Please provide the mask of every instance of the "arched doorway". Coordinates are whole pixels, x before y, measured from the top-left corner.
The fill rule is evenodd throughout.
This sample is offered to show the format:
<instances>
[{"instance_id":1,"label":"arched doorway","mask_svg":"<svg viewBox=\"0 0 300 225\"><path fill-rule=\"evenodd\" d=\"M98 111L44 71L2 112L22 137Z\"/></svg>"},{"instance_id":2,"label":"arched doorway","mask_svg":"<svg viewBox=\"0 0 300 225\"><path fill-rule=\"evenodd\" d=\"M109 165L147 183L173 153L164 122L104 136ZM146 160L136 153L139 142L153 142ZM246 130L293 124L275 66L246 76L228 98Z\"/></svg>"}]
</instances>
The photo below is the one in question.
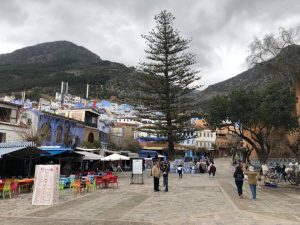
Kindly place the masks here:
<instances>
[{"instance_id":1,"label":"arched doorway","mask_svg":"<svg viewBox=\"0 0 300 225\"><path fill-rule=\"evenodd\" d=\"M91 133L89 133L88 138L88 142L93 143L94 141L94 135L91 131Z\"/></svg>"}]
</instances>

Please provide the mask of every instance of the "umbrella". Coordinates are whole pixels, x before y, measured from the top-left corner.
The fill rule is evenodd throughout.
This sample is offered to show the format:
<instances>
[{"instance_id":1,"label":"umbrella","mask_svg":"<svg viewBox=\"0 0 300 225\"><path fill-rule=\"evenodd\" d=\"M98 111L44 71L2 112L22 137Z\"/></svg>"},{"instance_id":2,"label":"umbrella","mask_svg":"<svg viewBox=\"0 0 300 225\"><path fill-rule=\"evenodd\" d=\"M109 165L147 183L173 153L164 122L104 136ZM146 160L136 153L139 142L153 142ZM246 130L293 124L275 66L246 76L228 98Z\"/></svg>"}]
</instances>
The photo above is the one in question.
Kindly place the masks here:
<instances>
[{"instance_id":1,"label":"umbrella","mask_svg":"<svg viewBox=\"0 0 300 225\"><path fill-rule=\"evenodd\" d=\"M113 154L108 156L107 156L101 159L101 161L111 161L126 160L130 160L130 158L126 156L121 155L116 153Z\"/></svg>"}]
</instances>

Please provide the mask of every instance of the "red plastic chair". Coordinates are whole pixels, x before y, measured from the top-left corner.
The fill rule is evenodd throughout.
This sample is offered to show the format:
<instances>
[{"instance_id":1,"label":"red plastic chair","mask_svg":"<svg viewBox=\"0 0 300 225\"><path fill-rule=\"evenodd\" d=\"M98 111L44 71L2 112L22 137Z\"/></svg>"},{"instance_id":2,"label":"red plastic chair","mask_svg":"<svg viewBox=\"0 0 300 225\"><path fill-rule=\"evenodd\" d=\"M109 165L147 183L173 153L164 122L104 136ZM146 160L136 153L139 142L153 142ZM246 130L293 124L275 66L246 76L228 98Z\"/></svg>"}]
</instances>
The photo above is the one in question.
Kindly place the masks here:
<instances>
[{"instance_id":1,"label":"red plastic chair","mask_svg":"<svg viewBox=\"0 0 300 225\"><path fill-rule=\"evenodd\" d=\"M112 176L112 174L113 176L112 171L109 171L105 174L108 176Z\"/></svg>"},{"instance_id":2,"label":"red plastic chair","mask_svg":"<svg viewBox=\"0 0 300 225\"><path fill-rule=\"evenodd\" d=\"M102 188L105 184L105 182L102 177L95 177L96 183L96 187L99 187L100 189L100 185Z\"/></svg>"},{"instance_id":3,"label":"red plastic chair","mask_svg":"<svg viewBox=\"0 0 300 225\"><path fill-rule=\"evenodd\" d=\"M118 187L118 180L118 176L114 176L110 177L110 178L108 182L108 183L112 185L111 186L112 188L113 184L116 184L117 186L115 187Z\"/></svg>"},{"instance_id":4,"label":"red plastic chair","mask_svg":"<svg viewBox=\"0 0 300 225\"><path fill-rule=\"evenodd\" d=\"M19 194L19 191L18 182L14 182L12 183L11 184L10 189L12 193L16 194L17 198Z\"/></svg>"}]
</instances>

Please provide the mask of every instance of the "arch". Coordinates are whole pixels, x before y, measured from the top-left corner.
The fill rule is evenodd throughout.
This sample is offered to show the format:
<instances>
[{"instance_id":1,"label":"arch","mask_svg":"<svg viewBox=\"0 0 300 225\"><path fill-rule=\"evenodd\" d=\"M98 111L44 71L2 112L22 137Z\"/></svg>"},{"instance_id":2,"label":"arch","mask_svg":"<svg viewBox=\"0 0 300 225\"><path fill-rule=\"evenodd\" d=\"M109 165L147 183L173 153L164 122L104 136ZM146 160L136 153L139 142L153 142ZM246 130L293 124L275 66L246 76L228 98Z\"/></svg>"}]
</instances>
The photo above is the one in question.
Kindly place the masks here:
<instances>
[{"instance_id":1,"label":"arch","mask_svg":"<svg viewBox=\"0 0 300 225\"><path fill-rule=\"evenodd\" d=\"M72 140L70 132L70 127L66 127L65 129L64 136L64 145L67 146L71 146L72 142Z\"/></svg>"},{"instance_id":2,"label":"arch","mask_svg":"<svg viewBox=\"0 0 300 225\"><path fill-rule=\"evenodd\" d=\"M63 129L62 131L62 126L58 126L56 130L56 143L62 143L62 133Z\"/></svg>"},{"instance_id":3,"label":"arch","mask_svg":"<svg viewBox=\"0 0 300 225\"><path fill-rule=\"evenodd\" d=\"M51 127L50 122L48 122L44 123L41 127L40 132L41 139L44 141L51 141Z\"/></svg>"},{"instance_id":4,"label":"arch","mask_svg":"<svg viewBox=\"0 0 300 225\"><path fill-rule=\"evenodd\" d=\"M93 143L94 141L94 135L91 131L88 136L88 142Z\"/></svg>"}]
</instances>

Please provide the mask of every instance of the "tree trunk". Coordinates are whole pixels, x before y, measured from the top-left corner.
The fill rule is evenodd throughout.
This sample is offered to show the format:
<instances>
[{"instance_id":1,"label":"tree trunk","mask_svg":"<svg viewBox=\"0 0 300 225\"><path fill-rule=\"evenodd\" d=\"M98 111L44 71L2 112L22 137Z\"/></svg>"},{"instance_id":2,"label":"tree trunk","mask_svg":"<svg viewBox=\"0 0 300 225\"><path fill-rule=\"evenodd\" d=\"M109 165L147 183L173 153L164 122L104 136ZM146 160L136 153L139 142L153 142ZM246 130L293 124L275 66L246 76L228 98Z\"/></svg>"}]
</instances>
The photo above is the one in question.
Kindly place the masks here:
<instances>
[{"instance_id":1,"label":"tree trunk","mask_svg":"<svg viewBox=\"0 0 300 225\"><path fill-rule=\"evenodd\" d=\"M172 161L175 160L175 154L174 147L174 143L172 134L168 134L168 160Z\"/></svg>"}]
</instances>

